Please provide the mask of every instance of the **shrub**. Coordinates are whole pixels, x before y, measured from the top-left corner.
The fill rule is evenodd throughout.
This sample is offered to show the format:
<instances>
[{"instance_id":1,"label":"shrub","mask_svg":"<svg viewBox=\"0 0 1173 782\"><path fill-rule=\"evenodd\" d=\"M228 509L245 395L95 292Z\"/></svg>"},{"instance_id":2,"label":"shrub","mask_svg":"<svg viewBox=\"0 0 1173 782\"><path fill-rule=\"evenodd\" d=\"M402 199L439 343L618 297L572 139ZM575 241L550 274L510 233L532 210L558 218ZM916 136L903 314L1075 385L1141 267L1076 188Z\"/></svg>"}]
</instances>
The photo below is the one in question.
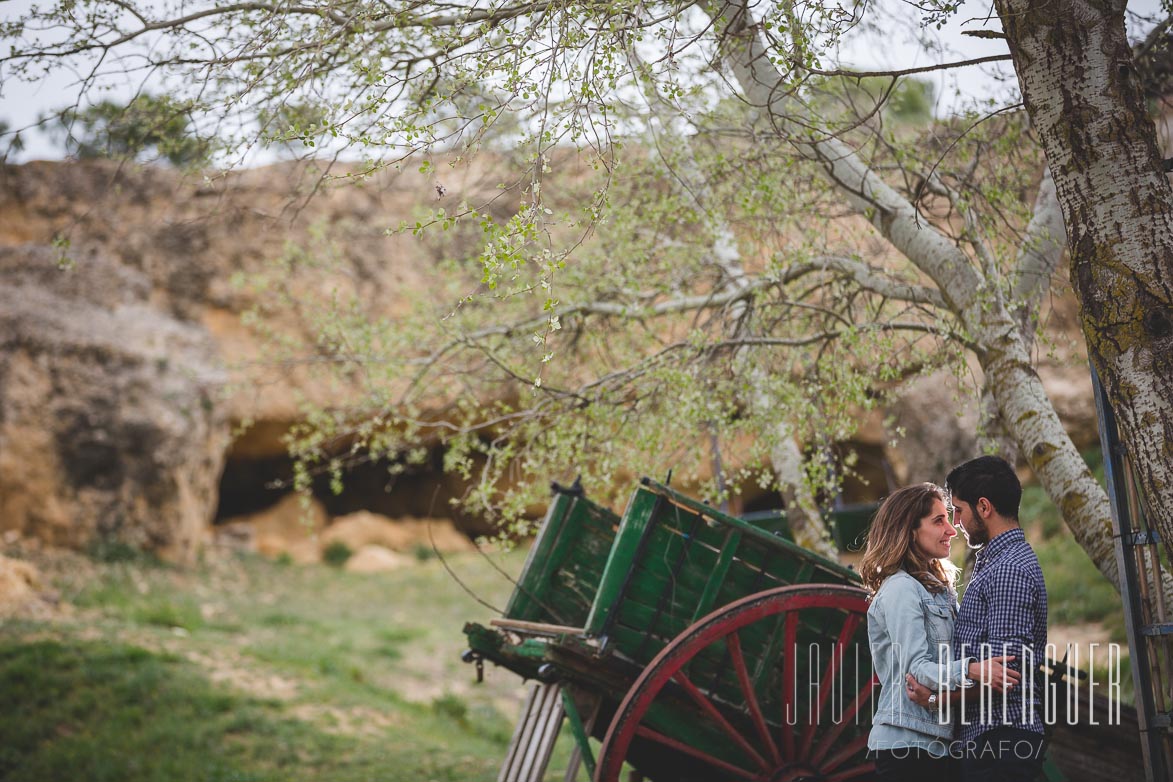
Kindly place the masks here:
<instances>
[{"instance_id":1,"label":"shrub","mask_svg":"<svg viewBox=\"0 0 1173 782\"><path fill-rule=\"evenodd\" d=\"M337 567L343 566L352 556L353 552L348 545L340 541L334 541L327 545L323 552L323 560L326 564Z\"/></svg>"}]
</instances>

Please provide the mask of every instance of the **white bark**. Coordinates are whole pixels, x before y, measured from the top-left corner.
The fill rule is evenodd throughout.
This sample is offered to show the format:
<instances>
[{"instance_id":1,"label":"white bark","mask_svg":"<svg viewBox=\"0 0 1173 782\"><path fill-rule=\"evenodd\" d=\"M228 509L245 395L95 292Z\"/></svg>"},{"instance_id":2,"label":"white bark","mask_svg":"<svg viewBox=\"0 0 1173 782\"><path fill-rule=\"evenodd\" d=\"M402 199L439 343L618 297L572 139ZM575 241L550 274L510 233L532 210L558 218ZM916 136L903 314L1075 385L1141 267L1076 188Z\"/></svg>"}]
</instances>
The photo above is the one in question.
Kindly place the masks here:
<instances>
[{"instance_id":1,"label":"white bark","mask_svg":"<svg viewBox=\"0 0 1173 782\"><path fill-rule=\"evenodd\" d=\"M1024 337L1032 342L1036 327L1034 320L1043 298L1049 289L1053 273L1057 268L1067 244L1067 234L1053 178L1048 168L1044 173L1037 195L1031 219L1021 243L1017 258L1011 298L1018 316Z\"/></svg>"},{"instance_id":2,"label":"white bark","mask_svg":"<svg viewBox=\"0 0 1173 782\"><path fill-rule=\"evenodd\" d=\"M1031 350L1034 342L1040 305L1050 287L1052 276L1057 268L1066 247L1066 233L1053 179L1047 169L1040 183L1032 215L1020 244L1015 266L1010 302L1017 319L1025 348ZM981 436L979 443L984 451L994 450L1013 463L1020 454L1011 432L1001 417L989 377L984 381L981 402Z\"/></svg>"},{"instance_id":3,"label":"white bark","mask_svg":"<svg viewBox=\"0 0 1173 782\"><path fill-rule=\"evenodd\" d=\"M847 201L869 219L882 236L937 285L945 305L971 339L1002 417L1026 460L1101 573L1116 585L1117 569L1111 542L1109 501L1066 432L1032 365L1029 347L1017 319L993 280L988 280L959 246L918 214L913 205L885 183L847 144L837 138L813 139L795 138L797 130L785 126L786 102L782 75L775 69L743 3L723 5L715 19L723 44L723 58L750 104L765 109L801 154L821 163L828 178L842 191ZM1039 263L1024 247L1021 279L1030 291L1027 273ZM1054 223L1045 215L1037 230Z\"/></svg>"},{"instance_id":4,"label":"white bark","mask_svg":"<svg viewBox=\"0 0 1173 782\"><path fill-rule=\"evenodd\" d=\"M1072 280L1081 299L1083 326L1090 354L1109 397L1130 459L1150 508L1173 507L1173 188L1166 177L1125 32L1123 0L1099 2L1061 0L1042 6L1022 0L999 0L997 4L1026 105L1046 153L1070 237ZM1173 515L1158 513L1154 519L1167 551L1173 551Z\"/></svg>"},{"instance_id":5,"label":"white bark","mask_svg":"<svg viewBox=\"0 0 1173 782\"><path fill-rule=\"evenodd\" d=\"M838 553L805 477L803 456L792 431L785 421L779 420L773 432L767 433L767 440L773 443L770 454L774 476L784 500L788 526L797 544L835 561ZM742 265L742 257L735 234L725 221L717 217L711 207L710 189L690 151L682 151L682 169L675 173L685 181L679 183L690 196L701 214L707 215L708 228L713 237L712 258L728 277L723 295L732 295L728 318L733 325L729 337L734 340L753 335L752 320L747 294L755 288L755 281L748 277ZM743 347L736 350L732 360L735 367L749 378L749 398L745 401L751 408L770 416L769 411L774 402L767 392L768 377L764 369L749 359L749 352ZM653 109L653 128L661 123L659 112L678 113L650 87L644 91ZM639 66L636 54L632 51L628 57Z\"/></svg>"}]
</instances>

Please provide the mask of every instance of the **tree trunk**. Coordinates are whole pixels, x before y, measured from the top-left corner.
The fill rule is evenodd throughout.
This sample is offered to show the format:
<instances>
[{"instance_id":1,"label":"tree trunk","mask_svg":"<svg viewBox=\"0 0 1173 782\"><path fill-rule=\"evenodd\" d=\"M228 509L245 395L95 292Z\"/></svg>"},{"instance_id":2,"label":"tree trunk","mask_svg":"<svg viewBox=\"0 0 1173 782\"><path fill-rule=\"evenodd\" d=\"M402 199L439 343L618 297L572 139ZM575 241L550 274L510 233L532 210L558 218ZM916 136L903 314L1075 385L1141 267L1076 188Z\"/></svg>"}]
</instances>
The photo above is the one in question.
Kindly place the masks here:
<instances>
[{"instance_id":1,"label":"tree trunk","mask_svg":"<svg viewBox=\"0 0 1173 782\"><path fill-rule=\"evenodd\" d=\"M1073 284L1080 298L1082 323L1091 358L1105 388L1149 509L1173 508L1173 194L1158 151L1154 124L1148 115L1124 25L1124 1L1098 3L1063 1L1041 4L1020 0L998 0L997 4L1027 109L1045 150L1069 234ZM1173 541L1173 515L1157 512L1152 516L1169 552Z\"/></svg>"},{"instance_id":2,"label":"tree trunk","mask_svg":"<svg viewBox=\"0 0 1173 782\"><path fill-rule=\"evenodd\" d=\"M1102 574L1119 589L1119 578L1110 525L1110 508L1107 494L1097 482L1065 430L1031 362L1023 341L1018 334L1008 328L1001 339L991 340L980 359L988 387L996 400L1001 419L1013 436L1028 464L1051 499L1060 510L1072 534Z\"/></svg>"},{"instance_id":3,"label":"tree trunk","mask_svg":"<svg viewBox=\"0 0 1173 782\"><path fill-rule=\"evenodd\" d=\"M957 244L921 218L913 205L894 190L843 141L832 137L808 142L792 139L799 153L822 162L828 178L840 189L848 203L862 212L891 245L936 283L946 306L970 336L1004 424L1052 501L1059 507L1072 533L1102 574L1118 587L1118 576L1110 529L1110 510L1107 495L1093 477L1060 420L1034 368L1029 352L1033 340L1027 340L1016 314L997 293L997 281L986 280ZM727 4L715 20L723 43L722 56L750 104L762 107L782 128L786 125L784 80L774 67L744 4ZM1019 270L1026 272L1035 267L1020 257ZM976 298L975 291L989 291L992 295ZM1166 578L1165 591L1173 597L1173 589Z\"/></svg>"}]
</instances>

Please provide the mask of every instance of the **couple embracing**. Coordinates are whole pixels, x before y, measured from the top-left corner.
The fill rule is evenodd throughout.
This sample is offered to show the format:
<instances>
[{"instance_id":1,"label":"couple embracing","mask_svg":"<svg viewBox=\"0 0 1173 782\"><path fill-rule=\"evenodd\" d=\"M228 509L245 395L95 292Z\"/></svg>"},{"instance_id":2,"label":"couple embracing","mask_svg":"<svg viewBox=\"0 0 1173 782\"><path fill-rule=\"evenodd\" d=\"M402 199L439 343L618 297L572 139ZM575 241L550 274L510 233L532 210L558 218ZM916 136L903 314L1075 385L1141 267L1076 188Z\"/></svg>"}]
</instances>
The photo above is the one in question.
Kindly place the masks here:
<instances>
[{"instance_id":1,"label":"couple embracing","mask_svg":"<svg viewBox=\"0 0 1173 782\"><path fill-rule=\"evenodd\" d=\"M867 624L873 665L882 686L867 747L880 780L986 782L1034 779L1042 765L1042 682L1035 683L1034 668L1046 646L1047 598L1042 572L1018 522L1022 487L1011 465L1000 457L984 456L962 464L948 475L945 489L929 483L910 486L893 493L883 502L871 525L860 570L865 587L872 592ZM956 523L978 555L960 606L957 601L957 569L948 559L953 538L957 535Z\"/></svg>"}]
</instances>

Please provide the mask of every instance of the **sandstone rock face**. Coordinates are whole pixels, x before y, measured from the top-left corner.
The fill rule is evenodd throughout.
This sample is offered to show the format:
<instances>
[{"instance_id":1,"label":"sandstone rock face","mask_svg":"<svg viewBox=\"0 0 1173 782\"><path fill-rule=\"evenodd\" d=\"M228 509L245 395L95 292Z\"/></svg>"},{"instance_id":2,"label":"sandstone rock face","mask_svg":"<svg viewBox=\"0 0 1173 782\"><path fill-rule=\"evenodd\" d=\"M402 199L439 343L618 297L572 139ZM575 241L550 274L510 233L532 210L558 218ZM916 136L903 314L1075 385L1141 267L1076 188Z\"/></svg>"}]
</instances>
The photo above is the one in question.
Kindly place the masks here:
<instances>
[{"instance_id":1,"label":"sandstone rock face","mask_svg":"<svg viewBox=\"0 0 1173 782\"><path fill-rule=\"evenodd\" d=\"M394 571L412 565L415 561L412 557L392 551L379 545L366 545L361 548L345 562L344 569L349 572L360 573L374 573Z\"/></svg>"},{"instance_id":2,"label":"sandstone rock face","mask_svg":"<svg viewBox=\"0 0 1173 782\"><path fill-rule=\"evenodd\" d=\"M294 563L305 564L320 562L323 543L320 535L329 518L322 504L311 497L290 493L269 509L242 517L235 518L217 527L216 534L220 542L254 551L269 557L288 556Z\"/></svg>"},{"instance_id":3,"label":"sandstone rock face","mask_svg":"<svg viewBox=\"0 0 1173 782\"><path fill-rule=\"evenodd\" d=\"M436 250L385 232L422 208L489 200L502 176L488 154L475 164L445 174L448 196L438 202L432 181L415 171L386 171L357 185L316 189L320 173L295 164L241 171L200 181L166 170L103 162L0 165L0 531L11 529L52 543L84 547L98 538L119 540L183 559L208 538L212 519L249 513L274 500L272 493L249 505L217 509L222 485L247 494L288 469L282 435L301 418L296 396L338 402L337 389L318 388L298 367L272 366L259 340L242 323L241 314L258 303L250 292L233 284L234 274L258 272L293 246L312 249L321 236L330 236L358 292L390 318L435 286ZM431 467L390 485L385 465L374 465L346 486L363 499L329 505L314 528L321 540L287 541L256 518L224 528L220 537L311 562L320 556L322 540L354 534L346 543L356 552L368 544L406 552L401 536L430 546L427 531L447 539L451 526L419 526L418 519L443 513L467 486ZM901 482L942 479L949 467L976 453L976 415L933 378L910 388L891 414L911 437L893 446L878 414L854 444L868 459L866 494L848 500L876 499ZM1044 318L1052 335L1070 335L1059 351L1040 349L1040 374L1078 446L1096 443L1095 418L1074 304L1061 304ZM359 508L381 511L403 529L391 536L386 522L353 524L347 514ZM488 532L476 519L461 519L465 533ZM275 328L298 328L292 317ZM235 428L246 420L252 424L242 435ZM328 512L345 522L327 525Z\"/></svg>"},{"instance_id":4,"label":"sandstone rock face","mask_svg":"<svg viewBox=\"0 0 1173 782\"><path fill-rule=\"evenodd\" d=\"M376 545L395 552L412 552L421 548L429 550L433 548L443 553L469 551L475 548L469 538L456 529L450 520L437 518L429 519L403 518L394 520L369 512L357 512L336 519L322 534L323 546L338 542L356 552L369 545Z\"/></svg>"},{"instance_id":5,"label":"sandstone rock face","mask_svg":"<svg viewBox=\"0 0 1173 782\"><path fill-rule=\"evenodd\" d=\"M938 372L913 382L897 401L892 412L894 423L906 433L888 453L902 484L926 481L943 484L946 476L953 467L979 454L977 437L978 413L976 404L962 405L959 401L962 395L955 378L949 372Z\"/></svg>"},{"instance_id":6,"label":"sandstone rock face","mask_svg":"<svg viewBox=\"0 0 1173 782\"><path fill-rule=\"evenodd\" d=\"M291 247L312 248L316 235L345 235L344 257L354 284L391 317L428 287L423 274L431 265L410 239L385 234L422 203L431 206L436 192L419 172L387 172L361 186L319 187L322 171L291 164L221 175L202 181L166 169L92 161L0 166L0 250L4 254L0 359L0 529L15 527L53 543L84 547L95 535L112 535L182 559L212 520L262 508L271 495L249 507L220 509L217 489L224 464L240 476L286 457L282 435L300 419L297 397L337 402L337 390L320 388L297 367L275 366L240 316L259 300L233 282L236 273L258 273ZM453 198L472 197L470 187L492 190L491 180L473 170L465 183L448 181ZM419 511L396 495L394 515ZM277 328L297 329L292 319L274 323ZM386 498L385 480L370 492Z\"/></svg>"},{"instance_id":7,"label":"sandstone rock face","mask_svg":"<svg viewBox=\"0 0 1173 782\"><path fill-rule=\"evenodd\" d=\"M322 561L327 548L336 544L344 545L353 554L347 561L348 569L361 568L363 573L392 569L414 560L408 555L435 549L442 553L475 551L474 543L447 519L389 518L373 513L361 511L331 520L321 502L290 492L270 508L256 513L230 519L216 527L215 539L220 545L252 551L268 557L288 556L296 564L310 564ZM351 564L362 551L368 552L356 564Z\"/></svg>"},{"instance_id":8,"label":"sandstone rock face","mask_svg":"<svg viewBox=\"0 0 1173 782\"><path fill-rule=\"evenodd\" d=\"M226 418L212 396L224 379L216 368L214 344L206 331L151 306L151 280L96 250L70 268L61 268L55 253L41 246L0 247L0 398L0 527L56 544L82 548L97 541L118 541L182 561L192 555L212 517L214 498L229 432Z\"/></svg>"}]
</instances>

